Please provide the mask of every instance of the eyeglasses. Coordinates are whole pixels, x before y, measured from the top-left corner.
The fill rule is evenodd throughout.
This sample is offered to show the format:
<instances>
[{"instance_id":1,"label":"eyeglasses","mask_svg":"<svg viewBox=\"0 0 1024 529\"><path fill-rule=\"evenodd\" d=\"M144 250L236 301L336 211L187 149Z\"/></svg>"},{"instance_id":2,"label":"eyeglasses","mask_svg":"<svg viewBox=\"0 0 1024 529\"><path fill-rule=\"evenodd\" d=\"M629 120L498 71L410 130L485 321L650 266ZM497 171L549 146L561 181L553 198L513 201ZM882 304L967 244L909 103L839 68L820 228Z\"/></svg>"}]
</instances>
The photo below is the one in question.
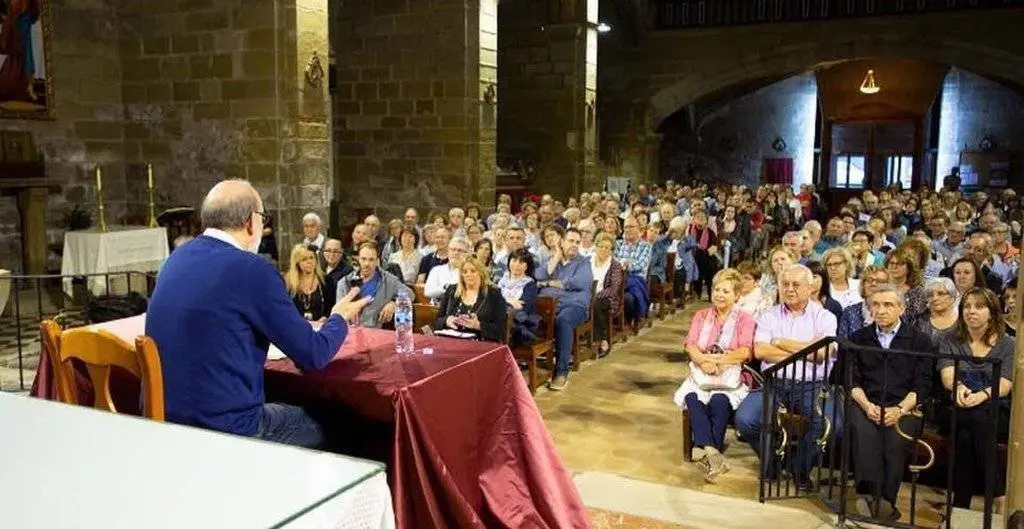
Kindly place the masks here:
<instances>
[{"instance_id":1,"label":"eyeglasses","mask_svg":"<svg viewBox=\"0 0 1024 529\"><path fill-rule=\"evenodd\" d=\"M262 211L254 211L253 213L258 215L260 216L262 221L265 223L271 219L270 215Z\"/></svg>"}]
</instances>

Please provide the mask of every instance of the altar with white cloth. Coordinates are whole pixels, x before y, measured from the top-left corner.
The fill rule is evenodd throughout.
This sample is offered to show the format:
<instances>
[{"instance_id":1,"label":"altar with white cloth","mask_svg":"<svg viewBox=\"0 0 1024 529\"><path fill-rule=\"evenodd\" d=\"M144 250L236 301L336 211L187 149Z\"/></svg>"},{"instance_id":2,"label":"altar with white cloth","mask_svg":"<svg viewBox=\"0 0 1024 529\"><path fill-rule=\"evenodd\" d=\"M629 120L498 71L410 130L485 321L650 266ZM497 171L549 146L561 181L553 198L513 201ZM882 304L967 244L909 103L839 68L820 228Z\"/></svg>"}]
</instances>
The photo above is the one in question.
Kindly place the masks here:
<instances>
[{"instance_id":1,"label":"altar with white cloth","mask_svg":"<svg viewBox=\"0 0 1024 529\"><path fill-rule=\"evenodd\" d=\"M112 226L106 232L95 229L79 231L70 231L65 234L61 275L68 276L132 271L155 272L169 253L166 229L162 227L150 228L139 226ZM108 282L104 276L91 276L87 282L89 290L96 296L106 293ZM110 277L111 291L116 280L118 290L126 289L126 277ZM140 278L132 278L132 290L142 290L146 283ZM70 278L65 278L63 287L66 294L72 297L72 283Z\"/></svg>"}]
</instances>

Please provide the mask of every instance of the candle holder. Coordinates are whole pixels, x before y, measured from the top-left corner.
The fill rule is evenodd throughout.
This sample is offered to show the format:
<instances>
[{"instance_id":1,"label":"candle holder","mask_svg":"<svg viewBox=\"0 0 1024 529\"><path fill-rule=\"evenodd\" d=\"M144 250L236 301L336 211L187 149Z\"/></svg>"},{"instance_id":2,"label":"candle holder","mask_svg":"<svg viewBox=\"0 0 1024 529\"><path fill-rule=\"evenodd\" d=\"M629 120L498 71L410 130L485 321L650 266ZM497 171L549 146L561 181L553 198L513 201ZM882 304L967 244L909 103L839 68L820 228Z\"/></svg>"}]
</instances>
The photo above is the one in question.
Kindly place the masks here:
<instances>
[{"instance_id":1,"label":"candle holder","mask_svg":"<svg viewBox=\"0 0 1024 529\"><path fill-rule=\"evenodd\" d=\"M105 217L105 208L103 200L102 185L102 171L98 164L95 170L96 180L96 186L98 205L99 224L101 232L107 233L108 229Z\"/></svg>"},{"instance_id":2,"label":"candle holder","mask_svg":"<svg viewBox=\"0 0 1024 529\"><path fill-rule=\"evenodd\" d=\"M148 225L150 228L154 228L158 227L155 212L155 202L154 200L155 192L153 184L153 173L152 164L147 164L148 188Z\"/></svg>"}]
</instances>

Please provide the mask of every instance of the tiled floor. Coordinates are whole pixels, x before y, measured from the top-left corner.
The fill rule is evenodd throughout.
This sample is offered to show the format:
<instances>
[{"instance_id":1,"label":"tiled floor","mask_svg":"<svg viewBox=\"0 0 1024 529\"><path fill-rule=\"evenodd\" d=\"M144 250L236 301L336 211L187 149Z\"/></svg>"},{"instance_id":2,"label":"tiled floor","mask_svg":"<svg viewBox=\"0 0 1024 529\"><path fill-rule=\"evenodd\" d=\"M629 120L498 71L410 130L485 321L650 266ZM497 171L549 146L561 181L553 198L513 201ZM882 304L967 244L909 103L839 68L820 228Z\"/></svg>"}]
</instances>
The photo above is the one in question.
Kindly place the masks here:
<instances>
[{"instance_id":1,"label":"tiled floor","mask_svg":"<svg viewBox=\"0 0 1024 529\"><path fill-rule=\"evenodd\" d=\"M706 484L699 468L682 460L680 411L671 400L687 371L681 347L693 312L691 308L657 324L624 344L617 345L609 356L597 362L586 362L580 371L572 374L568 388L562 392L538 391L536 400L563 459L570 470L578 474L595 471L652 483L745 500L754 508L759 490L757 458L748 445L736 442L732 430L728 432L729 445L726 454L733 471L721 477L716 484ZM818 500L798 499L769 504L799 509L823 519L831 514ZM938 511L929 508L918 512L918 523L935 527L938 523ZM940 498L935 492L921 488L919 501L935 501ZM620 508L615 510L635 513L639 511ZM910 502L907 498L902 510L906 512Z\"/></svg>"}]
</instances>

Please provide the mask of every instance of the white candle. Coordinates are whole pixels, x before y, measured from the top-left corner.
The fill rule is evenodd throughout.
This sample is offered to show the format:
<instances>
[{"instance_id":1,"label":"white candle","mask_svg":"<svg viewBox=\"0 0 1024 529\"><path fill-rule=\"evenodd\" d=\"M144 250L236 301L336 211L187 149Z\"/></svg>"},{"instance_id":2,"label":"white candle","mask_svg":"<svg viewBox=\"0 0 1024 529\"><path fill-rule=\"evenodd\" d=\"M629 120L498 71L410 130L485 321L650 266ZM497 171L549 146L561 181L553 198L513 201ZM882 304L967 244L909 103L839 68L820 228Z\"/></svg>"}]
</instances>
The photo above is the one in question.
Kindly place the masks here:
<instances>
[{"instance_id":1,"label":"white candle","mask_svg":"<svg viewBox=\"0 0 1024 529\"><path fill-rule=\"evenodd\" d=\"M148 187L151 191L153 188L153 173L152 164L147 164L148 183Z\"/></svg>"},{"instance_id":2,"label":"white candle","mask_svg":"<svg viewBox=\"0 0 1024 529\"><path fill-rule=\"evenodd\" d=\"M101 169L99 165L97 165L95 170L96 180L96 187L98 193L102 191L102 174Z\"/></svg>"}]
</instances>

